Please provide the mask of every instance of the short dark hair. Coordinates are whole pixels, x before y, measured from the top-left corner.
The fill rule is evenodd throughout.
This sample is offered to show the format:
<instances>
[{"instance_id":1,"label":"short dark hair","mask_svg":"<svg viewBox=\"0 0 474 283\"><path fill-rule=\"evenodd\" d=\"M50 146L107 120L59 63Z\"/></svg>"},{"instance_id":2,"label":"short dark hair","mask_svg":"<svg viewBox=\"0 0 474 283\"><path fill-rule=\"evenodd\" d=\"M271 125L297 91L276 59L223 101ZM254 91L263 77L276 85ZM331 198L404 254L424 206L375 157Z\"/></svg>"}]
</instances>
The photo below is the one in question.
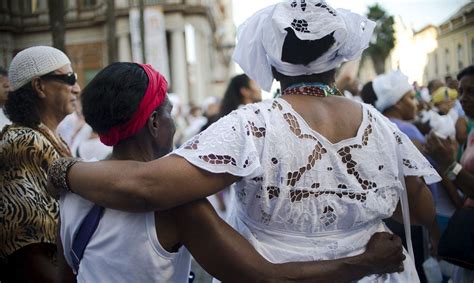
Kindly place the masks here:
<instances>
[{"instance_id":1,"label":"short dark hair","mask_svg":"<svg viewBox=\"0 0 474 283\"><path fill-rule=\"evenodd\" d=\"M465 76L470 75L474 75L474 65L471 65L469 66L464 69L457 75L457 79L460 80Z\"/></svg>"},{"instance_id":2,"label":"short dark hair","mask_svg":"<svg viewBox=\"0 0 474 283\"><path fill-rule=\"evenodd\" d=\"M22 87L12 92L8 92L7 100L4 106L6 116L10 119L11 122L32 128L36 128L41 123L39 109L40 99L33 89L30 82Z\"/></svg>"},{"instance_id":3,"label":"short dark hair","mask_svg":"<svg viewBox=\"0 0 474 283\"><path fill-rule=\"evenodd\" d=\"M115 126L124 124L130 120L137 109L146 91L148 84L148 78L145 72L138 64L132 63L116 62L101 70L84 89L81 95L81 99L85 120L97 133L101 134L105 133L111 128Z\"/></svg>"},{"instance_id":4,"label":"short dark hair","mask_svg":"<svg viewBox=\"0 0 474 283\"><path fill-rule=\"evenodd\" d=\"M0 66L0 76L8 76L8 71L4 68Z\"/></svg>"},{"instance_id":5,"label":"short dark hair","mask_svg":"<svg viewBox=\"0 0 474 283\"><path fill-rule=\"evenodd\" d=\"M240 89L243 87L250 88L250 81L249 77L245 74L240 74L242 75L237 75L232 78L225 92L221 105L219 116L222 117L228 114L239 107L243 103L243 98Z\"/></svg>"},{"instance_id":6,"label":"short dark hair","mask_svg":"<svg viewBox=\"0 0 474 283\"><path fill-rule=\"evenodd\" d=\"M373 88L373 85L372 80L364 85L361 91L361 97L364 103L370 104L374 106L377 100L377 96Z\"/></svg>"},{"instance_id":7,"label":"short dark hair","mask_svg":"<svg viewBox=\"0 0 474 283\"><path fill-rule=\"evenodd\" d=\"M311 82L318 82L330 85L334 81L336 72L336 68L323 73L307 75L293 76L288 76L281 73L277 71L275 67L272 67L272 70L274 78L278 81L284 81L287 83L294 84L298 83Z\"/></svg>"}]
</instances>

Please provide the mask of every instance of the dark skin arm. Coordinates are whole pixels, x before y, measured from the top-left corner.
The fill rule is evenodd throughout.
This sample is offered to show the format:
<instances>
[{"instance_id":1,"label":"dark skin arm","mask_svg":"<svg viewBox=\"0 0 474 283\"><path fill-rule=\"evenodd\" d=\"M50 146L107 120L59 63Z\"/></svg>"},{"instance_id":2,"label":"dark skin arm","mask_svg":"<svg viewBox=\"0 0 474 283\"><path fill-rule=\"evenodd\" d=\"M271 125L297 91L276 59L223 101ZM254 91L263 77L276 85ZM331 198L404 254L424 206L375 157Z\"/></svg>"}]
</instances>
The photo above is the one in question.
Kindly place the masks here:
<instances>
[{"instance_id":1,"label":"dark skin arm","mask_svg":"<svg viewBox=\"0 0 474 283\"><path fill-rule=\"evenodd\" d=\"M457 151L457 146L456 142L449 139L441 139L431 132L427 137L426 152L438 163L440 172L445 172L452 163L456 160L455 155ZM463 168L456 177L454 182L469 198L474 198L474 174L472 174Z\"/></svg>"},{"instance_id":2,"label":"dark skin arm","mask_svg":"<svg viewBox=\"0 0 474 283\"><path fill-rule=\"evenodd\" d=\"M400 238L388 233L376 233L368 243L366 252L356 256L333 260L313 262L295 262L279 264L272 264L262 257L247 240L234 230L218 216L207 200L200 200L179 207L172 210L180 240L188 249L196 260L212 275L225 282L316 282L350 282L371 274L381 274L401 271L401 263L405 257L402 253Z\"/></svg>"},{"instance_id":3,"label":"dark skin arm","mask_svg":"<svg viewBox=\"0 0 474 283\"><path fill-rule=\"evenodd\" d=\"M225 173L219 174L213 174L194 166L183 158L175 155L171 155L147 163L134 161L104 161L89 163L78 163L70 168L68 175L68 182L73 192L93 202L105 207L135 212L154 211L166 210L191 201L204 198L215 193L237 181L239 177ZM57 191L52 193L57 194Z\"/></svg>"},{"instance_id":4,"label":"dark skin arm","mask_svg":"<svg viewBox=\"0 0 474 283\"><path fill-rule=\"evenodd\" d=\"M419 177L411 176L406 176L405 181L407 190L411 225L422 225L429 231L433 246L436 247L440 237L440 232L435 218L436 214L433 198L431 193L424 182ZM402 211L400 203L399 202L392 218L403 225Z\"/></svg>"}]
</instances>

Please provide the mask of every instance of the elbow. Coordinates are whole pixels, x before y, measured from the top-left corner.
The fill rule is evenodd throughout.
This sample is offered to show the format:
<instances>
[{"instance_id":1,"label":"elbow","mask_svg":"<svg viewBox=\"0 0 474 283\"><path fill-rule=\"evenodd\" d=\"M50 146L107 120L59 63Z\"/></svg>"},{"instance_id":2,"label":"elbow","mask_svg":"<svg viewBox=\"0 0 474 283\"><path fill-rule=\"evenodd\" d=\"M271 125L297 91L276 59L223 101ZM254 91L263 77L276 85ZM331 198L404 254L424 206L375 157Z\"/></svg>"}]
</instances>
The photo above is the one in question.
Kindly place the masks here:
<instances>
[{"instance_id":1,"label":"elbow","mask_svg":"<svg viewBox=\"0 0 474 283\"><path fill-rule=\"evenodd\" d=\"M131 188L133 193L130 194L130 198L138 210L143 212L154 211L160 211L168 209L173 207L169 203L165 193L161 190L161 186L153 176L149 176L146 171L145 163L138 163L134 171L131 175L131 177L123 181L120 185L124 189Z\"/></svg>"}]
</instances>

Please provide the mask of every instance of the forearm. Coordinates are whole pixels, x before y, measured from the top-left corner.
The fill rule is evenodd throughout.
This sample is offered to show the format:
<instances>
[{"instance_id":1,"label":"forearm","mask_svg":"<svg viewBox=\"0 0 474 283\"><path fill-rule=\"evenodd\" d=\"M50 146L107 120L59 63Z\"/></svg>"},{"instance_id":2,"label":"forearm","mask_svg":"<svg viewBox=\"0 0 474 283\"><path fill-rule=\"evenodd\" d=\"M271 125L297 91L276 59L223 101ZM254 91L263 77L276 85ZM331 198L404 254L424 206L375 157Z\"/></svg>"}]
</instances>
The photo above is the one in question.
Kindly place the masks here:
<instances>
[{"instance_id":1,"label":"forearm","mask_svg":"<svg viewBox=\"0 0 474 283\"><path fill-rule=\"evenodd\" d=\"M343 258L342 259L313 262L293 262L275 265L276 277L284 279L280 282L326 282L330 283L335 282L350 282L355 281L372 274L373 266L370 265L365 254Z\"/></svg>"},{"instance_id":2,"label":"forearm","mask_svg":"<svg viewBox=\"0 0 474 283\"><path fill-rule=\"evenodd\" d=\"M102 162L84 163L77 163L69 170L68 177L68 182L69 186L73 192L95 203L105 207L123 210L140 212L143 211L150 211L153 209L148 207L142 191L147 189L142 179L138 177L140 173L140 168L144 164L136 161L100 161Z\"/></svg>"},{"instance_id":3,"label":"forearm","mask_svg":"<svg viewBox=\"0 0 474 283\"><path fill-rule=\"evenodd\" d=\"M132 161L105 161L90 163L77 163L70 168L68 176L68 183L72 191L93 202L105 207L136 212L165 210L199 199L206 197L219 191L237 181L238 177L226 173L216 174L205 171L194 166L181 157L171 155L147 163Z\"/></svg>"},{"instance_id":4,"label":"forearm","mask_svg":"<svg viewBox=\"0 0 474 283\"><path fill-rule=\"evenodd\" d=\"M433 198L431 193L427 187L421 179L416 177L409 177L405 179L408 193L408 197L410 213L412 225L423 225L429 230L435 220L436 212Z\"/></svg>"},{"instance_id":5,"label":"forearm","mask_svg":"<svg viewBox=\"0 0 474 283\"><path fill-rule=\"evenodd\" d=\"M463 168L456 177L455 181L454 182L463 192L465 194L470 198L474 198L474 175L470 173L465 169Z\"/></svg>"},{"instance_id":6,"label":"forearm","mask_svg":"<svg viewBox=\"0 0 474 283\"><path fill-rule=\"evenodd\" d=\"M457 209L463 206L463 201L459 194L458 195L458 191L455 185L449 180L444 176L442 176L442 180L441 183L446 191L451 201Z\"/></svg>"},{"instance_id":7,"label":"forearm","mask_svg":"<svg viewBox=\"0 0 474 283\"><path fill-rule=\"evenodd\" d=\"M347 282L359 279L370 274L370 270L375 270L369 265L366 254L342 259L316 262L299 262L279 264L272 264L262 257L249 242L218 217L215 212L207 201L202 200L185 205L175 209L176 220L179 228L180 239L192 254L195 259L213 276L225 282L316 282Z\"/></svg>"}]
</instances>

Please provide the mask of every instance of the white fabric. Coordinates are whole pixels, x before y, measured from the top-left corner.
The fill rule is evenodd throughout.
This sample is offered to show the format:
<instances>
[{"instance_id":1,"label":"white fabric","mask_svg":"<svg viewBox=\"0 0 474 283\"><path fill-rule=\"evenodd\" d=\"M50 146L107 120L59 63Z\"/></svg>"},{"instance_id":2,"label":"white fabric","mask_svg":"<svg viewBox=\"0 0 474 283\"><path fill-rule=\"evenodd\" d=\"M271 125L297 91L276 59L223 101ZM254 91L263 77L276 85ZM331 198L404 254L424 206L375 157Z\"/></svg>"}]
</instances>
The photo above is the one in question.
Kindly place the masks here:
<instances>
[{"instance_id":1,"label":"white fabric","mask_svg":"<svg viewBox=\"0 0 474 283\"><path fill-rule=\"evenodd\" d=\"M190 269L191 257L185 247L181 247L177 253L170 253L163 249L158 240L155 227L155 217L154 212L144 213L129 213L105 208L102 218L85 251L79 267L77 282L187 282ZM72 193L67 193L61 196L60 205L61 229L60 233L66 259L69 265L72 267L70 253L73 237L77 232L82 221L93 205L92 203Z\"/></svg>"},{"instance_id":2,"label":"white fabric","mask_svg":"<svg viewBox=\"0 0 474 283\"><path fill-rule=\"evenodd\" d=\"M0 133L1 131L5 125L10 124L11 124L11 122L6 116L4 113L4 110L1 106L0 109Z\"/></svg>"},{"instance_id":3,"label":"white fabric","mask_svg":"<svg viewBox=\"0 0 474 283\"><path fill-rule=\"evenodd\" d=\"M280 73L290 76L295 76L322 73L338 67L344 61L357 59L368 45L375 27L375 23L362 16L343 9L333 9L323 1L313 0L306 0L304 4L297 1L285 1L260 10L248 19L239 27L237 35L237 44L232 58L237 62L247 75L258 83L263 90L270 92L273 79L271 68L273 65ZM299 65L282 62L282 47L287 33L285 29L291 27L300 40L313 40L320 39L334 32L335 43L329 50L316 60L306 65ZM307 22L307 31L299 31L292 27L293 20L303 20Z\"/></svg>"},{"instance_id":4,"label":"white fabric","mask_svg":"<svg viewBox=\"0 0 474 283\"><path fill-rule=\"evenodd\" d=\"M421 114L421 122L425 123L428 122L431 129L439 138L444 139L450 138L455 141L456 135L456 124L457 118L455 121L453 116L457 116L455 110L450 111L451 115L441 115L432 109L428 111L423 111Z\"/></svg>"},{"instance_id":5,"label":"white fabric","mask_svg":"<svg viewBox=\"0 0 474 283\"><path fill-rule=\"evenodd\" d=\"M406 76L398 70L386 74L380 75L375 78L372 83L374 91L377 97L377 101L375 103L375 107L381 112L396 104L407 92L413 90L413 86L409 83L407 75Z\"/></svg>"},{"instance_id":6,"label":"white fabric","mask_svg":"<svg viewBox=\"0 0 474 283\"><path fill-rule=\"evenodd\" d=\"M310 128L297 112L282 98L249 105L233 112L215 123L174 152L198 167L214 173L226 172L242 178L232 188L235 199L228 221L231 225L252 243L264 257L273 262L299 261L333 259L361 253L372 234L378 231L389 231L382 223L382 219L390 217L394 211L403 187L398 177L399 163L403 163L403 175L423 176L429 184L440 180L439 176L429 163L411 142L407 136L371 106L360 104L365 116L356 136L334 144ZM404 272L378 277L379 282L417 282L416 272L412 261L407 260ZM354 167L360 177L348 173L349 158L355 163ZM375 275L361 280L374 282ZM301 177L293 184L288 177ZM346 149L350 154L350 158L345 154Z\"/></svg>"},{"instance_id":7,"label":"white fabric","mask_svg":"<svg viewBox=\"0 0 474 283\"><path fill-rule=\"evenodd\" d=\"M68 57L61 50L47 46L34 46L26 49L18 53L12 60L8 74L12 89L13 92L18 89L30 81L34 77L47 74L64 66L71 63Z\"/></svg>"},{"instance_id":8,"label":"white fabric","mask_svg":"<svg viewBox=\"0 0 474 283\"><path fill-rule=\"evenodd\" d=\"M106 158L112 153L113 149L113 147L104 145L100 140L99 138L95 138L91 139L85 140L79 145L78 150L78 156L82 158L87 160L92 159L102 160Z\"/></svg>"}]
</instances>

